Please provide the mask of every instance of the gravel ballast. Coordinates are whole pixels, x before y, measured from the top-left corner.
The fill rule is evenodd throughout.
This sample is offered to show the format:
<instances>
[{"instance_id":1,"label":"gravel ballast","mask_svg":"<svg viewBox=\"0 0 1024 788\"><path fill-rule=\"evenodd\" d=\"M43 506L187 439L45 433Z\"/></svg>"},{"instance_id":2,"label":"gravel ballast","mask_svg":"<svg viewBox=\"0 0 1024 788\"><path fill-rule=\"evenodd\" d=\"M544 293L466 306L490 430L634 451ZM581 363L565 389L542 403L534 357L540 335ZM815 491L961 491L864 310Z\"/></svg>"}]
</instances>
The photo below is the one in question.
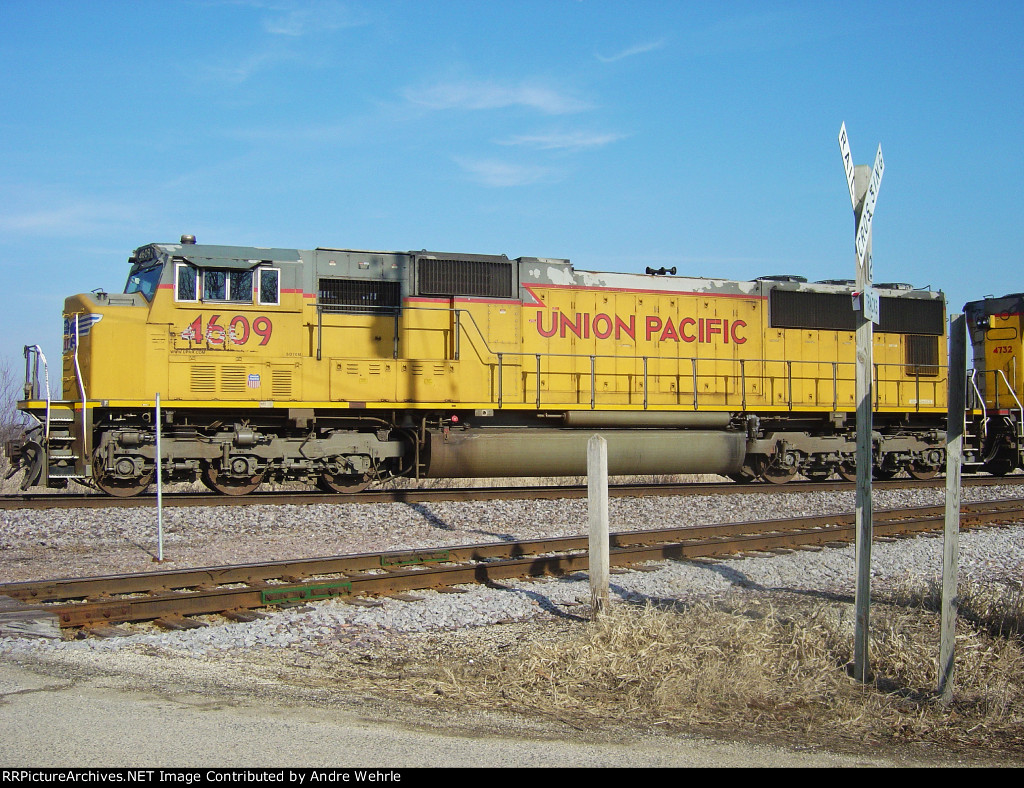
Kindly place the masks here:
<instances>
[{"instance_id":1,"label":"gravel ballast","mask_svg":"<svg viewBox=\"0 0 1024 788\"><path fill-rule=\"evenodd\" d=\"M5 581L69 577L390 550L408 549L587 533L586 499L452 503L281 505L168 509L164 515L166 565L156 565L156 511L140 509L9 511L0 514L0 551ZM62 640L7 637L0 639L0 655L86 650L100 652L153 647L195 656L278 646L300 648L324 642L374 643L396 633L445 632L503 622L521 622L569 615L589 600L589 583L585 572L564 577L506 583L507 590L467 585L460 594L417 592L424 599L414 602L386 599L377 607L356 607L336 600L278 612L256 622L234 623L208 616L209 627L169 633L148 625L135 625L132 636L110 639ZM611 601L689 601L735 593L803 592L851 596L856 582L853 546L764 557L750 557L708 562L663 562L651 566L656 571L628 571L611 575ZM780 493L611 499L612 531L754 520L852 511L856 498L854 492ZM960 579L1019 583L1024 573L1024 525L962 533L960 548ZM942 538L919 538L874 544L872 555L872 591L903 586L911 579L930 580L941 574ZM935 505L944 501L941 489L874 491L875 509ZM964 502L1024 496L1024 486L964 488Z\"/></svg>"}]
</instances>

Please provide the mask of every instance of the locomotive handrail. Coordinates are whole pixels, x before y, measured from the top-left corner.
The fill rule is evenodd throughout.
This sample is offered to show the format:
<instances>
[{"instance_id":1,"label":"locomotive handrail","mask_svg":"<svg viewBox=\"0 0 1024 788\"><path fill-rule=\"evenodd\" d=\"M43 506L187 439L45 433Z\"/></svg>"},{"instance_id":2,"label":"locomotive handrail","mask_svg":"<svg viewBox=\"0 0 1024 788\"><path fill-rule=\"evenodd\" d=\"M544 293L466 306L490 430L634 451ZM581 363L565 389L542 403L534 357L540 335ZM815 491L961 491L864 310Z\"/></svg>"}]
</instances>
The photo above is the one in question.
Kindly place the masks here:
<instances>
[{"instance_id":1,"label":"locomotive handrail","mask_svg":"<svg viewBox=\"0 0 1024 788\"><path fill-rule=\"evenodd\" d=\"M82 406L81 415L82 424L81 441L82 453L79 459L86 469L90 464L90 431L88 427L88 421L87 394L79 360L80 334L80 317L82 313L73 313L74 321L74 345L73 364L75 372L76 380L81 397Z\"/></svg>"},{"instance_id":2,"label":"locomotive handrail","mask_svg":"<svg viewBox=\"0 0 1024 788\"><path fill-rule=\"evenodd\" d=\"M799 374L801 367L829 364L832 369L831 408L839 410L839 383L854 381L856 362L825 361L759 358L749 359L685 356L671 358L659 356L582 353L539 353L520 350L498 350L493 348L471 310L452 306L407 306L400 310L390 307L360 306L356 314L394 315L395 321L395 355L399 348L400 311L444 312L451 315L451 338L446 344L445 357L458 361L461 357L461 333L472 332L473 343L484 357L490 357L494 366L495 379L492 400L501 409L508 398L504 378L509 365L527 368L528 358L532 357L536 384L533 392L528 392L526 379L516 388L523 403L531 401L539 408L542 404L543 359L565 358L586 361L586 371L559 373L547 372L548 376L564 374L590 375L589 405L592 410L597 406L597 365L602 360L641 362L643 369L643 410L650 408L649 381L652 376L650 362L688 363L693 395L687 405L697 411L701 404L699 383L702 376L699 369L702 364L731 364L737 370L728 376L738 384L739 391L734 391L740 407L745 410L748 404L748 376L752 365L760 365L760 373L754 372L754 378L764 376L768 367L785 364L784 401L787 409L792 410L798 406L795 387L799 381L808 379ZM873 369L875 410L881 406L883 384L895 384L900 387L913 382L913 410L921 411L921 392L926 378L936 385L944 379L945 366L898 363L875 363ZM344 306L317 304L318 326L317 359L321 358L322 315L343 313ZM899 375L893 378L884 377L885 369L900 369ZM813 403L820 406L829 402L816 394ZM922 365L934 370L934 374L921 375ZM726 393L723 405L727 405L731 395ZM677 378L686 373L679 369L675 374ZM840 367L852 374L840 375ZM572 404L553 402L549 405ZM897 393L897 401L902 402L901 396Z\"/></svg>"},{"instance_id":3,"label":"locomotive handrail","mask_svg":"<svg viewBox=\"0 0 1024 788\"><path fill-rule=\"evenodd\" d=\"M493 351L471 312L457 308L453 310L427 307L436 311L466 312L486 352L496 357L498 366L497 385L497 402L499 409L504 403L503 371L508 357L520 357L523 363L527 356L535 356L537 382L535 400L537 407L541 407L541 358L570 358L577 359L590 358L590 408L596 408L596 363L598 359L628 360L641 361L643 365L643 409L647 410L649 406L648 390L649 368L648 363L650 359L663 360L660 356L627 356L611 354L526 353L521 351ZM740 392L740 405L745 410L747 403L746 364L751 363L764 365L785 363L787 368L786 378L787 408L793 410L795 403L793 392L793 365L819 365L826 362L832 366L832 404L834 409L838 409L839 366L855 368L856 362L828 362L775 359L698 358L694 356L664 360L690 363L693 386L693 410L699 409L698 362L739 364ZM874 365L875 408L881 407L880 368L896 367L901 370L914 369L914 410L921 411L921 377L934 378L936 384L941 382L946 367L941 365L923 365L935 369L935 375L921 375L921 364L880 363ZM456 318L456 330L461 329L461 322Z\"/></svg>"},{"instance_id":4,"label":"locomotive handrail","mask_svg":"<svg viewBox=\"0 0 1024 788\"><path fill-rule=\"evenodd\" d=\"M1024 407L1021 403L1002 369L990 370L995 376L1001 377L1006 386L1008 392L1016 404L1018 410L1024 411ZM995 407L999 410L999 391L998 380L994 380L995 398Z\"/></svg>"},{"instance_id":5,"label":"locomotive handrail","mask_svg":"<svg viewBox=\"0 0 1024 788\"><path fill-rule=\"evenodd\" d=\"M26 378L23 390L26 399L39 399L39 362L42 361L44 374L45 388L45 401L46 405L44 427L44 440L48 441L50 430L51 397L48 370L48 364L42 350L39 345L24 346L23 352L26 362Z\"/></svg>"},{"instance_id":6,"label":"locomotive handrail","mask_svg":"<svg viewBox=\"0 0 1024 788\"><path fill-rule=\"evenodd\" d=\"M984 406L984 398L977 384L977 369L971 369L968 378L970 389L973 393L971 406L966 409L965 414L965 424L967 417L966 413L975 409L980 405L985 414L981 421L982 439L987 438L987 426L989 419Z\"/></svg>"}]
</instances>

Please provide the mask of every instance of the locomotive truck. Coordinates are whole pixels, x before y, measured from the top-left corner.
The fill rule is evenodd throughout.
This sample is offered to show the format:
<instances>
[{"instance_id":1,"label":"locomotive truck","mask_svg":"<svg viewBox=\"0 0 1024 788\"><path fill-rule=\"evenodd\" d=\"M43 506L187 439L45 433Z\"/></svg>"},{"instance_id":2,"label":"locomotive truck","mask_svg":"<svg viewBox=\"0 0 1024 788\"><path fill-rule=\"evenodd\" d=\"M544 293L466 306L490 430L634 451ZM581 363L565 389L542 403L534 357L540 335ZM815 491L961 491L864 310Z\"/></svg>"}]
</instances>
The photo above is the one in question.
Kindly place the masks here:
<instances>
[{"instance_id":1,"label":"locomotive truck","mask_svg":"<svg viewBox=\"0 0 1024 788\"><path fill-rule=\"evenodd\" d=\"M308 250L204 245L185 235L179 243L152 243L134 250L124 292L78 294L65 300L61 400L48 396L46 360L37 345L26 348L25 400L18 405L36 424L24 439L7 446L14 470L25 469L23 487L83 484L117 496L136 495L153 482L157 471L155 395L160 394L160 469L166 482L201 480L215 492L248 494L265 481L304 481L334 492L352 491L388 477L565 476L585 473L587 440L597 432L607 437L610 474L717 474L782 483L796 476L855 478L855 315L851 282L774 275L746 281L668 275L664 269L638 274L577 271L567 259L428 252L389 252L326 248ZM946 311L943 293L880 284L880 322L874 333L874 475L886 479L904 471L919 479L935 475L944 465L946 398ZM1019 442L1008 448L1004 423L988 416L978 420L978 446L967 450L967 464L1005 472L1020 463ZM974 387L998 413L1019 408L1017 376L992 378L1006 367L990 360ZM989 325L974 317L976 347L1006 321L977 302ZM1021 345L1019 329L1013 342L1015 360Z\"/></svg>"}]
</instances>

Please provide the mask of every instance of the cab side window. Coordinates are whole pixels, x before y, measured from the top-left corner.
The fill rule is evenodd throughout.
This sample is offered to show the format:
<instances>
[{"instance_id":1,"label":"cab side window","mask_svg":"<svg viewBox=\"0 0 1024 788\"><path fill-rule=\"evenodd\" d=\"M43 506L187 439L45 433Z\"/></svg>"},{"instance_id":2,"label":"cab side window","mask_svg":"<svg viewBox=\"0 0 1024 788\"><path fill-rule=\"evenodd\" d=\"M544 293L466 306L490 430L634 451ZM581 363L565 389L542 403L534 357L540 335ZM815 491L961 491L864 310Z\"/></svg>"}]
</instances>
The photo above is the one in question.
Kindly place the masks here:
<instances>
[{"instance_id":1,"label":"cab side window","mask_svg":"<svg viewBox=\"0 0 1024 788\"><path fill-rule=\"evenodd\" d=\"M199 299L198 288L198 270L194 267L185 263L177 263L175 273L175 301L184 302L197 302Z\"/></svg>"},{"instance_id":2,"label":"cab side window","mask_svg":"<svg viewBox=\"0 0 1024 788\"><path fill-rule=\"evenodd\" d=\"M275 268L261 268L257 271L259 276L258 283L258 303L261 305L280 305L280 270Z\"/></svg>"},{"instance_id":3,"label":"cab side window","mask_svg":"<svg viewBox=\"0 0 1024 788\"><path fill-rule=\"evenodd\" d=\"M204 301L222 301L240 303L253 303L253 273L250 269L242 271L229 269L204 269L203 274L203 290L202 297Z\"/></svg>"}]
</instances>

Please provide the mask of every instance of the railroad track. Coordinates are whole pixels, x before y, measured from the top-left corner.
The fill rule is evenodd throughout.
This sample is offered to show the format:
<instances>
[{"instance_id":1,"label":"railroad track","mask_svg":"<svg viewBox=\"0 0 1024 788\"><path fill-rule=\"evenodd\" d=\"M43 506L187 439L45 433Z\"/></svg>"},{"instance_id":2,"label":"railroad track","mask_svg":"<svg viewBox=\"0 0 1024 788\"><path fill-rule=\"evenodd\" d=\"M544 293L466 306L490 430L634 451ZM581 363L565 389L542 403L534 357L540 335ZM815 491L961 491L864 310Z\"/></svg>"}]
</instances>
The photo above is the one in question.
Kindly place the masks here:
<instances>
[{"instance_id":1,"label":"railroad track","mask_svg":"<svg viewBox=\"0 0 1024 788\"><path fill-rule=\"evenodd\" d=\"M535 486L377 490L342 495L318 492L269 491L240 496L227 496L214 493L168 493L161 496L164 507L263 505L302 505L317 504L451 501L580 498L587 496L587 485L556 486L540 485ZM855 489L855 483L843 481L808 482L775 485L763 482L744 484L734 482L675 484L622 484L609 486L609 496L623 497L766 493L784 493L846 491ZM74 494L21 493L0 496L0 510L26 509L156 507L156 494L144 494L129 498L120 498L94 493ZM872 482L874 489L935 488L945 486L945 478L937 477L928 480L898 479ZM1024 484L1024 475L1003 477L981 476L964 476L961 484L966 487Z\"/></svg>"},{"instance_id":2,"label":"railroad track","mask_svg":"<svg viewBox=\"0 0 1024 788\"><path fill-rule=\"evenodd\" d=\"M235 620L253 620L262 608L298 605L333 598L355 604L378 604L373 597L404 595L417 590L459 591L458 586L548 575L562 575L588 569L587 537L557 538L354 555L96 577L0 584L0 624L13 631L56 634L62 629L81 629L88 634L124 634L110 625L151 620L173 629L205 625L192 616L219 614ZM667 559L684 560L812 549L847 544L855 539L855 514L844 514L694 527L619 532L611 535L611 564L620 567ZM943 506L876 511L873 517L875 539L906 537L943 529ZM961 529L1024 521L1024 499L1007 499L961 506Z\"/></svg>"}]
</instances>

